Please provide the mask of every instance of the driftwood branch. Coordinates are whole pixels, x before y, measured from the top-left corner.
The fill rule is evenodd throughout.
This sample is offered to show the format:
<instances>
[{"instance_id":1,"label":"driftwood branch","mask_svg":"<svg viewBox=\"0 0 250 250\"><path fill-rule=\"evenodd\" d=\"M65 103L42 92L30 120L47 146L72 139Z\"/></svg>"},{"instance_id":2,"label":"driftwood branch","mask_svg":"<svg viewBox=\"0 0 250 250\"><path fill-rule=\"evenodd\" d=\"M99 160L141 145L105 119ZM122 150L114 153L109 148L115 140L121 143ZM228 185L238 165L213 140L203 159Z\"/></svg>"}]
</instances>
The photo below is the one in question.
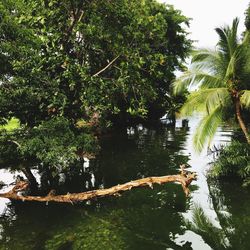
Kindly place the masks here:
<instances>
[{"instance_id":1,"label":"driftwood branch","mask_svg":"<svg viewBox=\"0 0 250 250\"><path fill-rule=\"evenodd\" d=\"M188 187L193 180L196 180L197 175L194 173L188 172L182 169L181 174L175 175L171 175L156 177L149 177L131 181L124 184L114 186L110 188L94 190L80 193L69 193L65 195L55 195L54 192L50 192L47 196L41 197L43 196L25 196L18 193L27 189L29 184L25 181L21 181L17 183L11 191L5 193L1 193L0 197L5 198L12 200L30 201L47 202L53 201L54 202L69 203L73 203L72 204L76 202L89 200L94 198L108 196L120 196L120 193L124 191L130 190L133 188L147 186L153 189L153 184L158 184L160 185L169 182L179 182L182 186L184 193L188 196L190 192Z\"/></svg>"}]
</instances>

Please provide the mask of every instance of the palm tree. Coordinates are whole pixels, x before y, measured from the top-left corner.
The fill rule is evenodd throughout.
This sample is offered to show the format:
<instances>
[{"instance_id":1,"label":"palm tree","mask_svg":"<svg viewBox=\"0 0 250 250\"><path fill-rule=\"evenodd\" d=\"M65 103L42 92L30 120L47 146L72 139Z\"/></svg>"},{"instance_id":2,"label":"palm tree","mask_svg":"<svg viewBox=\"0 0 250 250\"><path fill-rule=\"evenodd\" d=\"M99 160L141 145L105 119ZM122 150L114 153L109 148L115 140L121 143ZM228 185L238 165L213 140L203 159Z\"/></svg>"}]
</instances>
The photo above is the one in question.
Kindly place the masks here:
<instances>
[{"instance_id":1,"label":"palm tree","mask_svg":"<svg viewBox=\"0 0 250 250\"><path fill-rule=\"evenodd\" d=\"M199 125L194 138L194 142L197 150L201 151L207 141L210 141L214 135L218 127L229 113L233 113L236 117L239 125L248 143L250 144L250 137L245 123L242 117L242 108L250 108L250 80L249 59L250 55L249 51L249 32L245 32L244 38L240 41L237 36L237 31L239 19L234 19L231 27L227 26L220 28L216 28L216 31L219 36L219 42L214 50L207 49L197 50L193 52L192 60L190 68L180 77L176 79L173 85L173 89L175 94L182 92L188 88L196 88L196 91L191 92L181 110L181 114L185 115L189 115L196 111L205 114Z\"/></svg>"}]
</instances>

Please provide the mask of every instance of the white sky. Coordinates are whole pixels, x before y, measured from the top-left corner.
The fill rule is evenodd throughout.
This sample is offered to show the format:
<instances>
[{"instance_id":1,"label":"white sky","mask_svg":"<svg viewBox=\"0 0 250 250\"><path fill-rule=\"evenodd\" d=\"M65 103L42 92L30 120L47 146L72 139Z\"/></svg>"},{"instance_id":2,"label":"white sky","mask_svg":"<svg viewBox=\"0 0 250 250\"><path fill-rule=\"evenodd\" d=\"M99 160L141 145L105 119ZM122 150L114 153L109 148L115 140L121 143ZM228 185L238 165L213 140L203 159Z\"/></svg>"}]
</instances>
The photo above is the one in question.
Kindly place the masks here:
<instances>
[{"instance_id":1,"label":"white sky","mask_svg":"<svg viewBox=\"0 0 250 250\"><path fill-rule=\"evenodd\" d=\"M236 16L240 18L239 30L241 33L244 29L244 20L245 18L244 13L248 6L249 0L157 0L160 2L164 2L168 4L174 5L175 8L181 10L184 15L193 19L190 23L190 30L191 34L190 39L199 41L193 45L200 47L213 47L216 45L218 38L216 32L213 30L217 27L221 27L225 24L231 25L232 21Z\"/></svg>"}]
</instances>

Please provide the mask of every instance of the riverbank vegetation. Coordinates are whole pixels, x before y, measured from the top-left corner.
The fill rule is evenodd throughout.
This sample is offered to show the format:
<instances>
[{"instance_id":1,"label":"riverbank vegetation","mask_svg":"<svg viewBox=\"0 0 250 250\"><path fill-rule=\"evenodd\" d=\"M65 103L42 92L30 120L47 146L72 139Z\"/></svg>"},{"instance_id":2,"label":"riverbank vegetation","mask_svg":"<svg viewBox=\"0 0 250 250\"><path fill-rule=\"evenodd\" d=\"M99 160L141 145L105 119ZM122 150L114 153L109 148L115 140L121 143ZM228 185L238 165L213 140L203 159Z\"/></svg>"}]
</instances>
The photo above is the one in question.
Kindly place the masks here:
<instances>
[{"instance_id":1,"label":"riverbank vegetation","mask_svg":"<svg viewBox=\"0 0 250 250\"><path fill-rule=\"evenodd\" d=\"M244 143L237 141L232 141L231 143L223 148L216 152L218 155L215 161L212 165L212 169L210 171L210 176L218 178L229 177L233 178L237 177L243 180L243 185L247 187L250 183L250 145L246 143Z\"/></svg>"},{"instance_id":2,"label":"riverbank vegetation","mask_svg":"<svg viewBox=\"0 0 250 250\"><path fill-rule=\"evenodd\" d=\"M167 113L173 122L176 113L182 105L181 114L188 115L196 111L204 113L204 117L198 127L194 139L197 150L201 151L205 144L210 141L219 125L235 118L245 137L248 145L250 141L248 128L250 100L249 37L249 9L246 13L246 30L240 39L237 33L239 19L235 19L231 25L216 29L219 39L216 50L193 50L191 68L174 82L174 96L171 91L171 83L175 80L175 70L185 70L184 63L190 52L192 41L188 40L185 28L189 25L189 19L171 6L165 5L152 0L142 1L131 1L121 0L113 2L105 1L52 1L34 0L28 2L23 0L5 0L0 3L1 21L0 55L2 62L0 72L0 120L1 124L0 147L0 166L23 171L30 182L37 186L35 179L30 170L35 167L39 174L46 176L50 184L56 182L60 173L82 165L85 156L92 157L101 149L98 141L102 134L115 128L124 129L129 125L141 122L157 121L163 115ZM189 87L198 89L185 98Z\"/></svg>"},{"instance_id":3,"label":"riverbank vegetation","mask_svg":"<svg viewBox=\"0 0 250 250\"><path fill-rule=\"evenodd\" d=\"M18 0L3 0L0 4L0 55L2 63L0 69L0 114L1 124L5 125L7 121L15 117L20 121L20 128L11 131L1 130L0 141L0 166L23 171L28 179L35 184L30 169L35 167L41 175L47 176L50 184L57 178L60 172L82 165L84 156L98 153L98 139L103 132L117 127L121 129L132 123L157 120L170 109L177 100L170 95L170 84L174 78L174 71L184 67L183 63L188 55L191 45L184 27L188 26L190 20L171 6L161 4L154 0L138 1L119 0L115 1L56 1L34 0L30 1Z\"/></svg>"},{"instance_id":4,"label":"riverbank vegetation","mask_svg":"<svg viewBox=\"0 0 250 250\"><path fill-rule=\"evenodd\" d=\"M250 36L250 7L247 11L246 29L241 35L237 33L239 19L234 19L232 25L215 29L220 40L214 50L193 48L187 30L190 20L172 6L161 4L155 0L0 0L0 177L1 200L0 215L0 249L83 249L204 249L209 246L214 249L249 249L249 189L239 187L243 183L245 187L250 185L250 146L249 141L250 107ZM203 176L209 165L210 158L206 155L205 146L212 144L212 138L219 126L223 127L216 136L216 143L233 142L207 149L215 156L207 176ZM199 117L202 113L203 118L195 133L194 143L201 154L197 156L190 140ZM174 121L179 115L179 110L181 115L195 114L190 118ZM192 56L191 68L187 69L185 59ZM175 80L176 71L184 71L183 75ZM196 201L202 202L195 206Z\"/></svg>"}]
</instances>

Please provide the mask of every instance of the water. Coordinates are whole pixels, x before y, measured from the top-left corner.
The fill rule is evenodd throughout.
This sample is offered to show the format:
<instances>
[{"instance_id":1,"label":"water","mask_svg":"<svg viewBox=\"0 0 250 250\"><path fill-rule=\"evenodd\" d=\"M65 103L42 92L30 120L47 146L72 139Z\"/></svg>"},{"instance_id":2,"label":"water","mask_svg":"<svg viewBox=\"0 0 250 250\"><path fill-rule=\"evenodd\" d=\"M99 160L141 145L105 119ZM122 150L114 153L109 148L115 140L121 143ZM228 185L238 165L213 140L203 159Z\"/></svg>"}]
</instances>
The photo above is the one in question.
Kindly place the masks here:
<instances>
[{"instance_id":1,"label":"water","mask_svg":"<svg viewBox=\"0 0 250 250\"><path fill-rule=\"evenodd\" d=\"M64 188L71 191L87 189L108 187L136 179L151 176L174 174L178 172L179 165L183 163L189 163L192 170L198 172L198 179L191 187L191 196L186 198L180 185L176 184L155 185L153 190L149 188L141 188L123 193L121 197L110 197L90 201L77 205L22 203L11 202L5 199L0 199L0 249L30 249L38 250L43 249L133 249L137 250L174 249L250 249L248 241L250 234L250 209L249 190L242 188L239 183L229 182L219 183L214 181L207 185L206 173L211 159L204 150L200 155L195 153L192 144L192 136L198 119L191 119L187 128L181 126L181 121L177 122L176 128L166 126L148 129L141 126L128 129L127 133L120 133L102 138L102 149L97 159L85 162L82 171L77 180L72 180L73 184L69 182ZM226 246L209 240L209 232L199 233L188 226L187 221L191 221L197 204L201 207L213 225L222 232L221 237L225 238ZM224 128L217 133L214 143L219 144L228 142L232 133L230 129ZM0 179L8 183L13 182L13 175L2 170L0 174Z\"/></svg>"}]
</instances>

